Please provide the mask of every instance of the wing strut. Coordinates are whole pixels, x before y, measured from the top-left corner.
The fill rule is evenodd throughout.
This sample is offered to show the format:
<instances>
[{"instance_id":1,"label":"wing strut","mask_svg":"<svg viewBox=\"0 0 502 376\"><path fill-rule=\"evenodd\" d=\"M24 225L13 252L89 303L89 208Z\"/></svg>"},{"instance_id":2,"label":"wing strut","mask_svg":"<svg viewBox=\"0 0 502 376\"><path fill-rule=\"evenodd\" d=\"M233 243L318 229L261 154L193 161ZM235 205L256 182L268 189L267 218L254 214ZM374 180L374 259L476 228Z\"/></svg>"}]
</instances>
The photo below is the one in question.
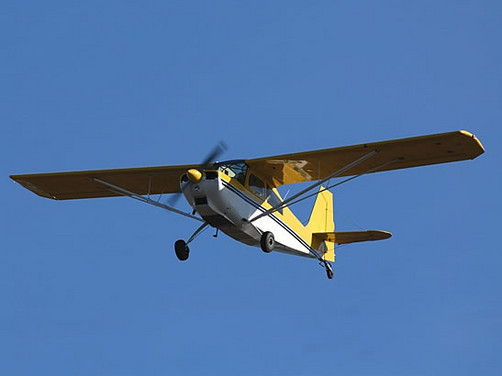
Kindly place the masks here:
<instances>
[{"instance_id":1,"label":"wing strut","mask_svg":"<svg viewBox=\"0 0 502 376\"><path fill-rule=\"evenodd\" d=\"M377 150L373 150L354 161L339 169L332 173L322 180L318 181L296 194L292 196L278 205L269 209L248 221L251 222L268 215L287 206L289 203L313 189L321 185L332 178L340 175L352 168L372 157L376 155L378 152Z\"/></svg>"},{"instance_id":2,"label":"wing strut","mask_svg":"<svg viewBox=\"0 0 502 376\"><path fill-rule=\"evenodd\" d=\"M300 198L290 203L289 204L290 208L293 205L305 200L309 198L317 195L320 193L333 188L341 185L362 176L370 173L379 171L380 169L398 161L398 159L394 159L394 160L389 161L378 166L374 168L372 168L359 174L350 177L334 184L328 186L324 188L324 187L318 191L310 194L306 196Z\"/></svg>"},{"instance_id":3,"label":"wing strut","mask_svg":"<svg viewBox=\"0 0 502 376\"><path fill-rule=\"evenodd\" d=\"M100 184L101 184L109 188L115 192L119 193L123 195L137 200L154 206L159 207L164 209L175 213L189 218L194 219L200 222L205 222L200 218L190 214L188 214L182 211L172 207L143 196L130 191L100 179L94 178L93 180Z\"/></svg>"}]
</instances>

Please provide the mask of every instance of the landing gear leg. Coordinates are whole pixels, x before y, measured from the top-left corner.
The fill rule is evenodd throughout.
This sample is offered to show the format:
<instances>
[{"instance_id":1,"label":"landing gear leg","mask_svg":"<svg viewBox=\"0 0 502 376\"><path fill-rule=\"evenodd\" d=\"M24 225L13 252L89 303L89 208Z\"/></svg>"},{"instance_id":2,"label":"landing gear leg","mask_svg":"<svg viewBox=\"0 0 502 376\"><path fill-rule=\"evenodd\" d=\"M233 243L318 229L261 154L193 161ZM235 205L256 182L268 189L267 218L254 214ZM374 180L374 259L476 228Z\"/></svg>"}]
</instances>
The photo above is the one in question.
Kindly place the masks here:
<instances>
[{"instance_id":1,"label":"landing gear leg","mask_svg":"<svg viewBox=\"0 0 502 376\"><path fill-rule=\"evenodd\" d=\"M206 221L205 223L200 226L189 239L187 242L181 239L176 241L175 244L175 252L177 257L180 261L184 261L188 259L190 250L188 246L189 243L194 240L197 235L209 225Z\"/></svg>"}]
</instances>

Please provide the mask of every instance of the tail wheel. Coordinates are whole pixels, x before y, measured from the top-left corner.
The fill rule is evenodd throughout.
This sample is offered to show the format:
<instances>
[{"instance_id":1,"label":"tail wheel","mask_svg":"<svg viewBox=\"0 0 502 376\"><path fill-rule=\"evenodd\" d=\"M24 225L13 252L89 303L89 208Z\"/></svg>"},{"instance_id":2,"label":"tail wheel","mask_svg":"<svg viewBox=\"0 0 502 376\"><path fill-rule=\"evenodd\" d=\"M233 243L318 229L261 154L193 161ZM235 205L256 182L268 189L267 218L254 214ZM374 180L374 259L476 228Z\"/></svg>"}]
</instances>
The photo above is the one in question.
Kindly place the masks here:
<instances>
[{"instance_id":1,"label":"tail wheel","mask_svg":"<svg viewBox=\"0 0 502 376\"><path fill-rule=\"evenodd\" d=\"M326 271L328 279L333 279L334 274L331 266L328 262L324 261Z\"/></svg>"},{"instance_id":2,"label":"tail wheel","mask_svg":"<svg viewBox=\"0 0 502 376\"><path fill-rule=\"evenodd\" d=\"M273 249L275 245L275 241L274 237L272 233L267 231L262 234L261 239L261 249L266 253L270 253Z\"/></svg>"},{"instance_id":3,"label":"tail wheel","mask_svg":"<svg viewBox=\"0 0 502 376\"><path fill-rule=\"evenodd\" d=\"M184 261L188 259L189 255L189 248L186 243L185 241L180 239L175 242L175 252L177 257L180 261Z\"/></svg>"}]
</instances>

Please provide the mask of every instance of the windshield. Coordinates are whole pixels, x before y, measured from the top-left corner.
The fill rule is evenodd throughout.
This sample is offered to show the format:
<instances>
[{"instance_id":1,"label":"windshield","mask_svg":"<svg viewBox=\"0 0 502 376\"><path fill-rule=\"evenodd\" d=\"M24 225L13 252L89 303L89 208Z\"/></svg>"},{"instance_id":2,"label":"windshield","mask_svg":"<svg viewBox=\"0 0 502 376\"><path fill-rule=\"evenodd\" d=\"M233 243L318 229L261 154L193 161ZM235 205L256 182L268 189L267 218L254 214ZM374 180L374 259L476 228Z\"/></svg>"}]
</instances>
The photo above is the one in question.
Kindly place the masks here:
<instances>
[{"instance_id":1,"label":"windshield","mask_svg":"<svg viewBox=\"0 0 502 376\"><path fill-rule=\"evenodd\" d=\"M245 184L245 180L248 166L243 162L225 162L215 166L218 170L224 173L231 178L235 179L243 185Z\"/></svg>"}]
</instances>

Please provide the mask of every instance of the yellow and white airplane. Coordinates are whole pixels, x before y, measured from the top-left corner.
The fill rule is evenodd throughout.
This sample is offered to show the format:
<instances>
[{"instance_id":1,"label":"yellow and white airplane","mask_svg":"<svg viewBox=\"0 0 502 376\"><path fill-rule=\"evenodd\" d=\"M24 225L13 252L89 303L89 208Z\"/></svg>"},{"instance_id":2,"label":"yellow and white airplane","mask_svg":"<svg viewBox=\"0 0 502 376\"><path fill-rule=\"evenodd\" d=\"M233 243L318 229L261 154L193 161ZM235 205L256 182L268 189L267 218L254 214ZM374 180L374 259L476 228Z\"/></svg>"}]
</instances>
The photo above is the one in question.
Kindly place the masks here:
<instances>
[{"instance_id":1,"label":"yellow and white airplane","mask_svg":"<svg viewBox=\"0 0 502 376\"><path fill-rule=\"evenodd\" d=\"M37 174L11 175L13 180L40 196L57 200L127 196L201 222L200 226L187 241L179 240L175 242L175 252L179 260L185 261L189 255L189 245L202 230L210 226L245 244L261 247L264 252L277 251L317 259L325 268L328 278L334 277L331 262L335 262L335 244L339 244L386 239L392 235L387 231L335 232L332 194L329 189L365 174L476 158L485 151L483 146L475 136L465 130L446 133L297 153L255 159L212 162L224 149L220 144L202 164ZM304 226L290 210L290 206L312 195L317 195L308 223ZM163 194L183 194L194 211L189 214L159 201ZM300 182L314 182L286 200L280 197L277 187ZM340 182L330 184L330 178L348 177Z\"/></svg>"}]
</instances>

